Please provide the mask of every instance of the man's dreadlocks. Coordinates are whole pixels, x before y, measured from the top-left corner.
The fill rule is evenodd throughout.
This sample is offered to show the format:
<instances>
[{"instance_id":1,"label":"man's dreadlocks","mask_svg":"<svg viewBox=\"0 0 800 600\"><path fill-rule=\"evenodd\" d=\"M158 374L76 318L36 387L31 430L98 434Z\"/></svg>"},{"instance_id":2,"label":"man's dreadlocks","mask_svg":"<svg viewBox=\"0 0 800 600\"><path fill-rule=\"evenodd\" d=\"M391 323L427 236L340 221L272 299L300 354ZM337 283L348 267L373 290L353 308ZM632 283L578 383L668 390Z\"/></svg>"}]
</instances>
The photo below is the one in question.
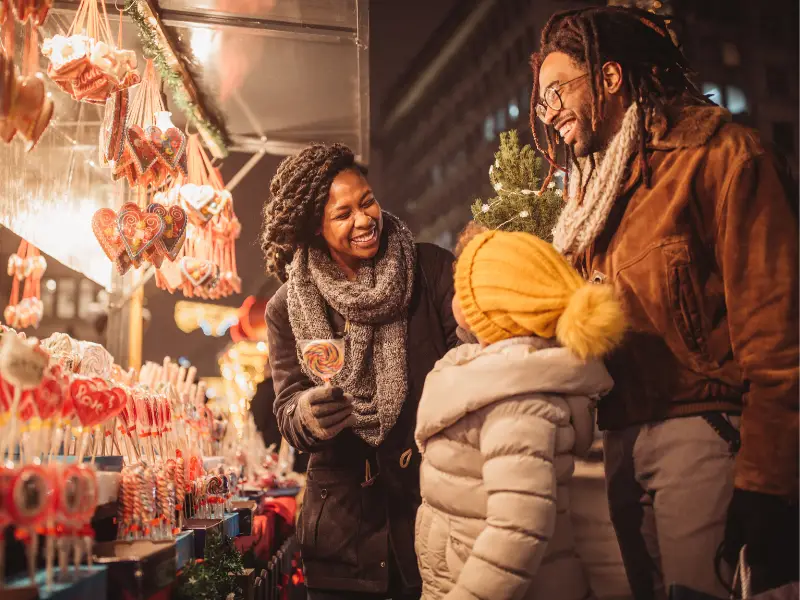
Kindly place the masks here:
<instances>
[{"instance_id":1,"label":"man's dreadlocks","mask_svg":"<svg viewBox=\"0 0 800 600\"><path fill-rule=\"evenodd\" d=\"M608 6L560 12L553 15L542 31L539 51L533 54L531 62L534 80L530 111L531 126L537 149L544 155L550 164L550 171L543 185L548 184L556 169L568 171L573 161L570 148L566 149L566 167L558 166L556 159L556 135L553 126L545 127L546 150L542 148L536 129L536 107L539 97L539 73L543 60L552 52L563 52L588 70L592 99L592 126L594 130L605 115L602 66L607 62L618 62L623 69L625 88L631 99L639 104L639 157L646 186L650 186L650 174L646 157L647 132L646 121L648 115L664 115L665 106L678 99L687 104L711 104L689 79L692 73L685 56L673 41L664 18L639 9Z\"/></svg>"}]
</instances>

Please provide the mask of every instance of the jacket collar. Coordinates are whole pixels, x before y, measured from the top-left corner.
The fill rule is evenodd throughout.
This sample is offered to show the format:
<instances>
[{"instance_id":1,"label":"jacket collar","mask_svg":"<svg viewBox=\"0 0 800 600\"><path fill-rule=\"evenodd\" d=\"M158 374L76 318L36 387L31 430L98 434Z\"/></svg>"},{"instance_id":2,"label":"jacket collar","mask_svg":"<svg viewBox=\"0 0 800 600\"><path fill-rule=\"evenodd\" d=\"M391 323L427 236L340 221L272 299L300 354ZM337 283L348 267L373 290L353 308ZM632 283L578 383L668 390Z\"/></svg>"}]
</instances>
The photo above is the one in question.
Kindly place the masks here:
<instances>
[{"instance_id":1,"label":"jacket collar","mask_svg":"<svg viewBox=\"0 0 800 600\"><path fill-rule=\"evenodd\" d=\"M717 106L695 105L674 105L666 107L663 115L652 115L648 120L648 128L651 137L648 143L648 148L659 150L669 150L701 146L706 145L721 126L731 120L731 116L728 111Z\"/></svg>"},{"instance_id":2,"label":"jacket collar","mask_svg":"<svg viewBox=\"0 0 800 600\"><path fill-rule=\"evenodd\" d=\"M648 115L647 126L650 136L647 145L648 149L664 151L703 146L707 144L713 136L723 125L731 120L730 112L720 107L707 105L668 105L663 114ZM625 195L641 181L641 165L637 153L630 159L628 172L619 195Z\"/></svg>"}]
</instances>

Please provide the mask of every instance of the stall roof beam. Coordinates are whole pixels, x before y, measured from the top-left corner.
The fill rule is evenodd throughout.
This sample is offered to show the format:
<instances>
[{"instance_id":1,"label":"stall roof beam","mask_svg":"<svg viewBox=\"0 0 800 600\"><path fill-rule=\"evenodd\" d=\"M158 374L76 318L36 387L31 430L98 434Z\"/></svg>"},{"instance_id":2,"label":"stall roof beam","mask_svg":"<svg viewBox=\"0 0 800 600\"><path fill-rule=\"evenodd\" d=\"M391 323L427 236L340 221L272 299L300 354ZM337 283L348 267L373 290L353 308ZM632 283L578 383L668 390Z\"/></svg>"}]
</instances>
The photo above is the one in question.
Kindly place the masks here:
<instances>
[{"instance_id":1,"label":"stall roof beam","mask_svg":"<svg viewBox=\"0 0 800 600\"><path fill-rule=\"evenodd\" d=\"M271 34L276 33L305 36L326 37L332 37L342 39L356 39L357 31L353 28L348 27L313 24L299 24L249 17L238 17L185 11L163 10L161 14L163 23L170 26L204 26L217 28L240 29L245 29L255 33Z\"/></svg>"},{"instance_id":2,"label":"stall roof beam","mask_svg":"<svg viewBox=\"0 0 800 600\"><path fill-rule=\"evenodd\" d=\"M275 33L305 36L328 37L357 40L357 30L351 27L309 23L293 23L275 20L257 18L246 16L239 16L201 12L160 9L158 10L162 24L169 26L201 26L230 29L249 30L254 33L270 34ZM53 9L57 11L75 11L78 6L77 0L54 0ZM119 5L112 2L106 2L106 9L109 15L119 15ZM125 14L124 19L129 22L130 18Z\"/></svg>"},{"instance_id":3,"label":"stall roof beam","mask_svg":"<svg viewBox=\"0 0 800 600\"><path fill-rule=\"evenodd\" d=\"M206 108L202 104L197 84L181 59L173 38L165 28L160 9L155 0L135 0L147 19L151 21L162 46L167 49L166 56L170 66L179 74L184 91L194 104L194 114L186 116L194 118L194 123L199 133L212 155L216 158L224 158L227 153L227 149L218 145L215 139L203 125L209 120ZM71 2L63 0L56 0L53 7L58 10L76 10L79 5L75 2ZM111 14L118 13L118 6L112 2L106 4L106 10Z\"/></svg>"}]
</instances>

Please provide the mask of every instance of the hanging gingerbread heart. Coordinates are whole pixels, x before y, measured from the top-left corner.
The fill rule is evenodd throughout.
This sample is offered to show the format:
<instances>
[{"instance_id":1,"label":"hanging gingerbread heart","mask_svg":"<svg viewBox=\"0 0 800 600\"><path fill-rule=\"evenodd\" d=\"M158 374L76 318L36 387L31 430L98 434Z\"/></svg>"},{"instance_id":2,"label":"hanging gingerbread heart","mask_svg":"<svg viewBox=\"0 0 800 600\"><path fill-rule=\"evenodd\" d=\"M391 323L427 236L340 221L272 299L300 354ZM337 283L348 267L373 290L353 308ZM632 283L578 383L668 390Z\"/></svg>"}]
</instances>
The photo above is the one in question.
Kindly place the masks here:
<instances>
[{"instance_id":1,"label":"hanging gingerbread heart","mask_svg":"<svg viewBox=\"0 0 800 600\"><path fill-rule=\"evenodd\" d=\"M125 125L127 120L129 105L129 90L126 88L111 95L106 103L103 125L100 132L100 147L101 159L104 165L110 162L118 162L123 156L125 137Z\"/></svg>"},{"instance_id":2,"label":"hanging gingerbread heart","mask_svg":"<svg viewBox=\"0 0 800 600\"><path fill-rule=\"evenodd\" d=\"M126 131L125 135L127 146L137 173L140 177L150 171L158 161L158 155L155 149L151 144L145 131L137 125L131 125Z\"/></svg>"},{"instance_id":3,"label":"hanging gingerbread heart","mask_svg":"<svg viewBox=\"0 0 800 600\"><path fill-rule=\"evenodd\" d=\"M203 225L209 221L213 215L209 205L216 204L216 192L212 186L208 185L198 185L191 183L180 186L179 195L182 204L194 221L199 225Z\"/></svg>"},{"instance_id":4,"label":"hanging gingerbread heart","mask_svg":"<svg viewBox=\"0 0 800 600\"><path fill-rule=\"evenodd\" d=\"M165 225L164 220L157 214L143 212L137 207L125 205L118 215L117 221L119 232L128 254L135 265L140 261L143 255L156 241L162 235Z\"/></svg>"},{"instance_id":5,"label":"hanging gingerbread heart","mask_svg":"<svg viewBox=\"0 0 800 600\"><path fill-rule=\"evenodd\" d=\"M215 271L218 267L211 260L203 260L186 256L181 259L181 270L187 280L195 287L199 287L211 281L215 275Z\"/></svg>"},{"instance_id":6,"label":"hanging gingerbread heart","mask_svg":"<svg viewBox=\"0 0 800 600\"><path fill-rule=\"evenodd\" d=\"M148 206L147 211L161 216L165 223L165 228L163 233L157 241L157 245L161 246L163 252L171 261L175 261L180 251L185 240L187 225L187 218L186 213L181 207L174 205L168 208L158 203L152 203Z\"/></svg>"},{"instance_id":7,"label":"hanging gingerbread heart","mask_svg":"<svg viewBox=\"0 0 800 600\"><path fill-rule=\"evenodd\" d=\"M177 173L178 166L182 157L185 153L186 145L186 139L185 134L175 127L163 131L156 126L147 127L147 133L151 144L161 158L173 173Z\"/></svg>"},{"instance_id":8,"label":"hanging gingerbread heart","mask_svg":"<svg viewBox=\"0 0 800 600\"><path fill-rule=\"evenodd\" d=\"M111 208L100 208L94 214L92 220L92 229L94 234L106 255L112 261L116 261L119 256L125 252L125 248L119 233L117 225L117 215Z\"/></svg>"}]
</instances>

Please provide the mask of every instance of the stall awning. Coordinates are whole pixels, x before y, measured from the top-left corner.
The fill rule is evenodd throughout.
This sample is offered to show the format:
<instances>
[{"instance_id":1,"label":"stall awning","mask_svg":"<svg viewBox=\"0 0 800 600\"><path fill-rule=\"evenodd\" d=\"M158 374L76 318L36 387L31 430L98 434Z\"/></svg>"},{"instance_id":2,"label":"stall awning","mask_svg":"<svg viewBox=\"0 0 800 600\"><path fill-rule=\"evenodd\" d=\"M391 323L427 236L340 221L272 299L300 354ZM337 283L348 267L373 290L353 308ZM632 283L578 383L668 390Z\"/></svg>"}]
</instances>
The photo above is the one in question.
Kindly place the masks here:
<instances>
[{"instance_id":1,"label":"stall awning","mask_svg":"<svg viewBox=\"0 0 800 600\"><path fill-rule=\"evenodd\" d=\"M313 141L342 142L350 146L364 164L369 162L368 2L364 0L146 0L158 11L162 24L191 52L189 71L196 75L196 86L222 118L230 135L229 152L291 154ZM0 222L58 259L102 285L110 285L112 267L91 235L90 218L96 207L121 204L125 185L112 183L108 173L96 165L96 145L103 112L95 106L79 105L50 85L56 104L56 119L37 150L26 156L17 148L0 145ZM79 0L57 0L41 36L65 32L71 21ZM126 16L122 17L122 46L137 51L141 65L145 64L136 24ZM105 3L114 34L119 29L119 8L131 0ZM175 124L185 126L185 120L168 96Z\"/></svg>"}]
</instances>

